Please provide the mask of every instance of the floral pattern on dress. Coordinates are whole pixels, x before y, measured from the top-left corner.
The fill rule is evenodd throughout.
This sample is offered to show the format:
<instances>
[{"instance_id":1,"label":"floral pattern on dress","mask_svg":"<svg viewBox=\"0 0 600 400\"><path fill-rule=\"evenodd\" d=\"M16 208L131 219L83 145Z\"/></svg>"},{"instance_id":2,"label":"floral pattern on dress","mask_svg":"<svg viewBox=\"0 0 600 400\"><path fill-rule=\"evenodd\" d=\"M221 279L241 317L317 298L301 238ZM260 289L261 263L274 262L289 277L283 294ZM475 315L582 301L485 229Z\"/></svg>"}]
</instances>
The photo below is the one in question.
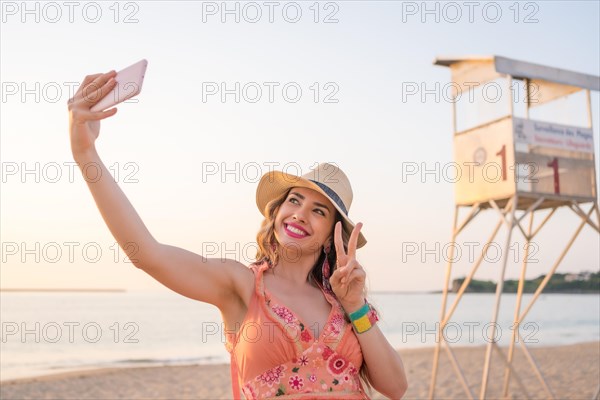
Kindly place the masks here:
<instances>
[{"instance_id":1,"label":"floral pattern on dress","mask_svg":"<svg viewBox=\"0 0 600 400\"><path fill-rule=\"evenodd\" d=\"M290 377L288 382L290 387L295 390L301 390L304 385L303 381L305 381L297 375L294 375Z\"/></svg>"},{"instance_id":2,"label":"floral pattern on dress","mask_svg":"<svg viewBox=\"0 0 600 400\"><path fill-rule=\"evenodd\" d=\"M254 379L259 382L260 382L261 386L266 386L271 387L275 384L280 384L280 378L284 376L284 372L286 369L286 365L280 365L268 370Z\"/></svg>"},{"instance_id":3,"label":"floral pattern on dress","mask_svg":"<svg viewBox=\"0 0 600 400\"><path fill-rule=\"evenodd\" d=\"M302 355L298 362L301 366L304 366L308 364L308 357L306 355Z\"/></svg>"},{"instance_id":4,"label":"floral pattern on dress","mask_svg":"<svg viewBox=\"0 0 600 400\"><path fill-rule=\"evenodd\" d=\"M343 357L337 354L331 356L328 360L327 365L327 369L330 374L336 377L340 377L345 372L349 365L347 360Z\"/></svg>"},{"instance_id":5,"label":"floral pattern on dress","mask_svg":"<svg viewBox=\"0 0 600 400\"><path fill-rule=\"evenodd\" d=\"M358 373L358 368L342 355L335 351L337 345L345 333L354 334L348 329L348 323L344 317L344 312L341 306L334 297L325 293L326 298L332 306L328 319L319 336L303 323L290 309L274 300L269 294L265 293L264 298L266 307L280 324L283 331L295 341L297 351L296 356L284 363L270 369L247 382L243 387L244 393L248 399L270 398L303 393L326 393L337 392L345 398L369 398L362 390Z\"/></svg>"},{"instance_id":6,"label":"floral pattern on dress","mask_svg":"<svg viewBox=\"0 0 600 400\"><path fill-rule=\"evenodd\" d=\"M293 340L299 339L300 341L308 344L314 339L309 329L306 329L305 325L295 316L293 312L286 307L275 303L269 300L266 304L270 304L271 309L284 323L284 329Z\"/></svg>"},{"instance_id":7,"label":"floral pattern on dress","mask_svg":"<svg viewBox=\"0 0 600 400\"><path fill-rule=\"evenodd\" d=\"M320 357L315 357L311 362L311 364L314 369L318 369L322 368L324 364L324 360Z\"/></svg>"},{"instance_id":8,"label":"floral pattern on dress","mask_svg":"<svg viewBox=\"0 0 600 400\"><path fill-rule=\"evenodd\" d=\"M339 392L349 393L361 391L357 367L352 364L349 360L329 347L316 341L311 347L289 362L270 369L247 383L242 387L248 399L255 399L265 397L274 397L298 393ZM259 381L260 385L254 384Z\"/></svg>"},{"instance_id":9,"label":"floral pattern on dress","mask_svg":"<svg viewBox=\"0 0 600 400\"><path fill-rule=\"evenodd\" d=\"M258 397L258 393L257 389L252 381L250 381L243 385L242 390L243 393L246 398L250 399L254 399Z\"/></svg>"},{"instance_id":10,"label":"floral pattern on dress","mask_svg":"<svg viewBox=\"0 0 600 400\"><path fill-rule=\"evenodd\" d=\"M272 298L271 294L265 293L265 300L267 307L285 324L284 328L291 337L305 343L322 339L325 342L336 342L336 338L344 329L347 323L344 317L344 313L343 309L337 300L332 296L324 293L328 301L333 307L323 328L322 337L317 337L317 330L313 332L305 326L299 318L287 307L277 302L277 298Z\"/></svg>"},{"instance_id":11,"label":"floral pattern on dress","mask_svg":"<svg viewBox=\"0 0 600 400\"><path fill-rule=\"evenodd\" d=\"M312 339L312 335L310 334L309 330L305 329L304 328L301 332L300 336L302 341L307 342L308 342Z\"/></svg>"},{"instance_id":12,"label":"floral pattern on dress","mask_svg":"<svg viewBox=\"0 0 600 400\"><path fill-rule=\"evenodd\" d=\"M296 319L294 315L287 307L278 305L273 305L272 309L278 316L284 320L286 324L290 324L295 323Z\"/></svg>"},{"instance_id":13,"label":"floral pattern on dress","mask_svg":"<svg viewBox=\"0 0 600 400\"><path fill-rule=\"evenodd\" d=\"M326 360L333 354L333 350L328 346L325 346L322 352L322 356L324 360Z\"/></svg>"},{"instance_id":14,"label":"floral pattern on dress","mask_svg":"<svg viewBox=\"0 0 600 400\"><path fill-rule=\"evenodd\" d=\"M345 321L343 315L339 313L337 313L331 318L330 328L333 333L337 335L341 332L345 323Z\"/></svg>"}]
</instances>

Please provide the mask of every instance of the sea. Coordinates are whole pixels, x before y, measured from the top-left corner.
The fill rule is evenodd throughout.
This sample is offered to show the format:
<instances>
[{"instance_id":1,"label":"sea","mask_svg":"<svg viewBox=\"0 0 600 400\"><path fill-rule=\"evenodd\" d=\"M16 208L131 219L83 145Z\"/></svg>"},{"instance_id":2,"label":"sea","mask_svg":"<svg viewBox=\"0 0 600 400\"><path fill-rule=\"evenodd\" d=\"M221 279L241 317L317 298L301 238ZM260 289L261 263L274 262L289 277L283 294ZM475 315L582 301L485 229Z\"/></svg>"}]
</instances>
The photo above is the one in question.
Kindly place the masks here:
<instances>
[{"instance_id":1,"label":"sea","mask_svg":"<svg viewBox=\"0 0 600 400\"><path fill-rule=\"evenodd\" d=\"M0 319L1 323L0 352L0 381L59 373L67 371L114 367L213 364L229 362L229 354L225 351L221 315L216 307L184 297L172 291L76 292L24 292L0 292ZM600 340L600 294L541 294L521 324L519 339L529 347L563 345ZM414 293L370 292L369 299L380 313L379 327L395 349L430 347L437 345L442 293ZM488 293L467 293L460 300L444 331L447 341L454 346L481 346L493 340L506 347L512 339L516 294L503 294L497 324L490 323L495 305L495 295ZM526 294L522 300L521 311L529 304L534 295ZM448 308L454 303L455 294L448 296Z\"/></svg>"}]
</instances>

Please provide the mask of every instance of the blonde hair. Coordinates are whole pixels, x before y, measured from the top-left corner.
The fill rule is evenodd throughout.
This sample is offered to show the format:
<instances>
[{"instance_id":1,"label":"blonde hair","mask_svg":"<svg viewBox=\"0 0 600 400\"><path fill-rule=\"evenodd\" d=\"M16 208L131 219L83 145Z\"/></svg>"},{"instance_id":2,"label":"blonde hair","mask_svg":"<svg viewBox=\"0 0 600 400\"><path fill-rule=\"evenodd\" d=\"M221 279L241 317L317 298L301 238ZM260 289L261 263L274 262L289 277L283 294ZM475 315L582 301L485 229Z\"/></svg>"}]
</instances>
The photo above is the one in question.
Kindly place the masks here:
<instances>
[{"instance_id":1,"label":"blonde hair","mask_svg":"<svg viewBox=\"0 0 600 400\"><path fill-rule=\"evenodd\" d=\"M287 198L291 188L267 203L264 212L265 217L257 234L257 240L258 249L256 255L254 264L268 263L270 269L279 263L279 255L277 251L278 244L275 235L275 220L280 207ZM326 254L322 251L312 268L310 274L319 286L322 286L323 275L322 270L322 266L325 260ZM360 377L368 389L371 390L372 385L364 359L359 372ZM337 259L335 246L332 239L328 259L332 274L336 267L336 259ZM348 249L349 236L345 229L342 229L342 239L344 250ZM336 210L334 226L339 221L343 220L341 214ZM344 314L346 321L350 322L348 316ZM337 300L337 296L333 292L332 294Z\"/></svg>"}]
</instances>

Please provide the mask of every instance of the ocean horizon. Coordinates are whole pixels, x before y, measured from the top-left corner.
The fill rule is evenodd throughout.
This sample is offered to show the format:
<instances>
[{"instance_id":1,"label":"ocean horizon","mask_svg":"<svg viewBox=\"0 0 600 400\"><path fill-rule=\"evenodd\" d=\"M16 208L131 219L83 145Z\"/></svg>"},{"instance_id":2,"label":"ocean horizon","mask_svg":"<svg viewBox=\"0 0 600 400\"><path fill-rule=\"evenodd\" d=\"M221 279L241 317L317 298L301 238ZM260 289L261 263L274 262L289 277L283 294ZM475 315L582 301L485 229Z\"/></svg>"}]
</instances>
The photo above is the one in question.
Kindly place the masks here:
<instances>
[{"instance_id":1,"label":"ocean horizon","mask_svg":"<svg viewBox=\"0 0 600 400\"><path fill-rule=\"evenodd\" d=\"M223 327L219 310L214 306L189 299L171 291L53 291L4 291L0 292L1 338L0 381L78 370L111 367L210 364L230 362L224 346ZM549 293L541 295L521 325L521 339L529 346L556 346L600 340L600 294L561 294ZM370 301L378 308L381 319L379 326L395 349L431 347L436 345L442 294L429 292L397 292L369 291ZM444 333L453 346L482 346L492 340L490 323L495 297L494 293L467 293L461 300ZM502 346L508 345L511 339L516 295L504 293L496 329L496 341ZM533 295L524 294L520 312L528 305ZM449 294L448 308L456 296Z\"/></svg>"}]
</instances>

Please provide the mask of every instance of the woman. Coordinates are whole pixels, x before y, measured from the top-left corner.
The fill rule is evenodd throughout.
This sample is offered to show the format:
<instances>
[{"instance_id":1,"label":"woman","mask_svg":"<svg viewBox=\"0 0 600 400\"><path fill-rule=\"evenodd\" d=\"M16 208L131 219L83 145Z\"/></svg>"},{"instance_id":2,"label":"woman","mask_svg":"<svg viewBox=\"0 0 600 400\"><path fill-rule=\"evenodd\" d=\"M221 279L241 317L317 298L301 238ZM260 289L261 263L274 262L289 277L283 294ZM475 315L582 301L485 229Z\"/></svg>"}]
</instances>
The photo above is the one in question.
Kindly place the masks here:
<instances>
[{"instance_id":1,"label":"woman","mask_svg":"<svg viewBox=\"0 0 600 400\"><path fill-rule=\"evenodd\" d=\"M321 398L368 399L360 379L389 398L400 399L408 388L402 361L378 328L376 311L364 300L365 272L356 259L356 249L364 245L366 240L360 231L363 224L354 225L347 215L353 198L350 184L344 173L330 164L321 164L311 173L298 177L278 172L264 174L257 188L257 204L265 219L258 235L257 261L248 267L234 260L208 259L183 249L157 242L147 229L131 204L113 179L98 156L94 144L99 134L100 121L115 114L117 109L92 113L89 108L114 86L115 71L87 76L69 104L71 151L83 174L87 163L94 163L102 169L101 178L86 182L107 225L120 246L126 251L136 244L134 264L171 289L187 297L215 305L221 311L226 331L226 346L231 355L234 398L239 398L240 387L248 399L276 397L316 399Z\"/></svg>"}]
</instances>

